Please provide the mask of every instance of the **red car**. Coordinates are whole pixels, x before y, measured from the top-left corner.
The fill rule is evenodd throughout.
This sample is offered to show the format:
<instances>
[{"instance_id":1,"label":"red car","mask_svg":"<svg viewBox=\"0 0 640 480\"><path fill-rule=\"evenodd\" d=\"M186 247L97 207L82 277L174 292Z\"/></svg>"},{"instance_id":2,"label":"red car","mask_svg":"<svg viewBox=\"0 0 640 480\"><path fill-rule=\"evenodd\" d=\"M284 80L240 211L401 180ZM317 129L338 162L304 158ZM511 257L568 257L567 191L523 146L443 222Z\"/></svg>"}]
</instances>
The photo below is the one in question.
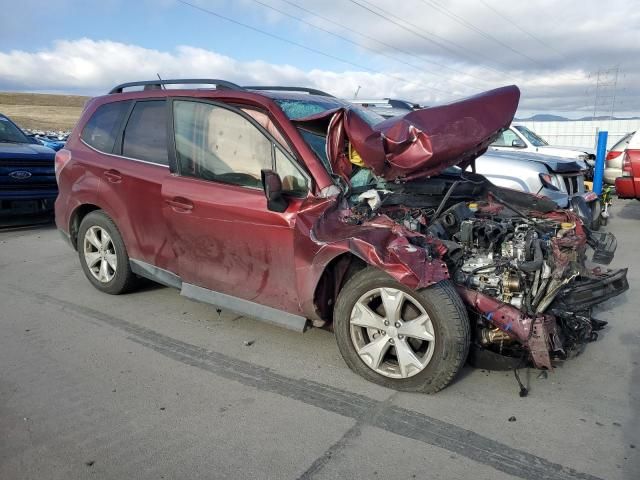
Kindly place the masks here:
<instances>
[{"instance_id":1,"label":"red car","mask_svg":"<svg viewBox=\"0 0 640 480\"><path fill-rule=\"evenodd\" d=\"M622 154L622 176L615 179L615 184L617 195L621 198L633 198L640 199L640 132L635 132L629 140Z\"/></svg>"},{"instance_id":2,"label":"red car","mask_svg":"<svg viewBox=\"0 0 640 480\"><path fill-rule=\"evenodd\" d=\"M511 364L551 368L554 360L566 358L594 339L604 323L591 318L591 307L627 289L626 270L593 270L584 266L587 244L595 248L594 259L607 264L616 246L612 235L592 235L575 212L561 210L549 199L495 187L474 171L473 162L512 120L520 96L517 87L504 87L449 105L420 110L389 120L316 90L286 87L242 87L220 80L141 81L116 87L108 95L91 100L55 163L60 193L56 202L56 224L79 254L80 263L89 281L102 292L117 294L132 290L141 276L181 290L180 294L302 332L308 326L331 328L347 365L365 378L398 390L436 392L450 383L472 350L472 361L497 357ZM192 84L215 83L215 88L197 89Z\"/></svg>"}]
</instances>

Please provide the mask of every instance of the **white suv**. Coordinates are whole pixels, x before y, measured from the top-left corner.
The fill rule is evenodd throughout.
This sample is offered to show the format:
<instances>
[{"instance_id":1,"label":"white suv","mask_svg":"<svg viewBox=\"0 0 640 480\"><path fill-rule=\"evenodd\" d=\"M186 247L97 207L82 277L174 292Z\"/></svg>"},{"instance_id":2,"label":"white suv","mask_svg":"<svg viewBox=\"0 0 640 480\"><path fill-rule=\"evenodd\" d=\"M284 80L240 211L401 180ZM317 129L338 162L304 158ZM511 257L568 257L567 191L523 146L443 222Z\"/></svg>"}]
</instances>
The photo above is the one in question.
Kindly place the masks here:
<instances>
[{"instance_id":1,"label":"white suv","mask_svg":"<svg viewBox=\"0 0 640 480\"><path fill-rule=\"evenodd\" d=\"M522 151L530 153L534 153L585 161L595 159L595 153L593 149L578 147L573 147L551 146L542 138L524 125L512 124L509 128L502 133L489 147L496 150L518 151Z\"/></svg>"}]
</instances>

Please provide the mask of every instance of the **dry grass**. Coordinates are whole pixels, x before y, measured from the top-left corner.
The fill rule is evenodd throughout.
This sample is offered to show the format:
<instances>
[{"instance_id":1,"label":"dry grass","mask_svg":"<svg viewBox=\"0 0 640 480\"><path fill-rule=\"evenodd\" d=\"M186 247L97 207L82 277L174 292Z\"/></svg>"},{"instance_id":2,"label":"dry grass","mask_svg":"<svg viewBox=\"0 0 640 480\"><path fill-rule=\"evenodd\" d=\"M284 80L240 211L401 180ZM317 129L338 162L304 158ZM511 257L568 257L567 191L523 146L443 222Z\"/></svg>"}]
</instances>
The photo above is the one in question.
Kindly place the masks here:
<instances>
[{"instance_id":1,"label":"dry grass","mask_svg":"<svg viewBox=\"0 0 640 480\"><path fill-rule=\"evenodd\" d=\"M71 130L79 118L86 102L90 97L67 95L20 93L10 92L0 92L0 113L9 117L22 128L49 130Z\"/></svg>"}]
</instances>

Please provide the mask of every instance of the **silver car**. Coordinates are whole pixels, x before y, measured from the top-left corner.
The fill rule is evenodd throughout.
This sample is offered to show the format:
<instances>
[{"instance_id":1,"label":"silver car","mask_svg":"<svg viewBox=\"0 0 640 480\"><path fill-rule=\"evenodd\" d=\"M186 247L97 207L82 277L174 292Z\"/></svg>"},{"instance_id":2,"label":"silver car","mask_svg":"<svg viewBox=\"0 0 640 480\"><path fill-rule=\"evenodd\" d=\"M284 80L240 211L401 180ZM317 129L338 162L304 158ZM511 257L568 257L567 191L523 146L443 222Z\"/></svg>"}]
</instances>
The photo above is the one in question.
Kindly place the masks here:
<instances>
[{"instance_id":1,"label":"silver car","mask_svg":"<svg viewBox=\"0 0 640 480\"><path fill-rule=\"evenodd\" d=\"M493 183L498 186L540 195L550 198L560 207L576 210L584 220L586 225L597 228L600 211L597 195L592 192L586 192L584 185L584 175L585 167L584 163L579 161L536 153L516 152L507 152L491 150L476 159L476 172L482 174Z\"/></svg>"}]
</instances>

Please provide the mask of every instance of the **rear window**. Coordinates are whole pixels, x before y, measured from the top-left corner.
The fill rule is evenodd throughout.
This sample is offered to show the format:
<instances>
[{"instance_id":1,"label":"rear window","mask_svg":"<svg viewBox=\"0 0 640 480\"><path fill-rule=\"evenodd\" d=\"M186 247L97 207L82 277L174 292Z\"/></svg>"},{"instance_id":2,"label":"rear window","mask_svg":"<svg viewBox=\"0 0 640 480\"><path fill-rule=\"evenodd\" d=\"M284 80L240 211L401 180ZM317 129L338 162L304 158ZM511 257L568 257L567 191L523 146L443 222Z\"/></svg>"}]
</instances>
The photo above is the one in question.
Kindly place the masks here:
<instances>
[{"instance_id":1,"label":"rear window","mask_svg":"<svg viewBox=\"0 0 640 480\"><path fill-rule=\"evenodd\" d=\"M166 105L164 100L150 101L137 102L128 121L124 132L122 150L122 155L130 158L142 160L163 165L168 165L167 137L167 120Z\"/></svg>"},{"instance_id":2,"label":"rear window","mask_svg":"<svg viewBox=\"0 0 640 480\"><path fill-rule=\"evenodd\" d=\"M87 123L83 130L81 137L85 142L94 148L103 152L110 153L112 152L114 145L122 119L130 104L129 102L116 102L99 106Z\"/></svg>"}]
</instances>

